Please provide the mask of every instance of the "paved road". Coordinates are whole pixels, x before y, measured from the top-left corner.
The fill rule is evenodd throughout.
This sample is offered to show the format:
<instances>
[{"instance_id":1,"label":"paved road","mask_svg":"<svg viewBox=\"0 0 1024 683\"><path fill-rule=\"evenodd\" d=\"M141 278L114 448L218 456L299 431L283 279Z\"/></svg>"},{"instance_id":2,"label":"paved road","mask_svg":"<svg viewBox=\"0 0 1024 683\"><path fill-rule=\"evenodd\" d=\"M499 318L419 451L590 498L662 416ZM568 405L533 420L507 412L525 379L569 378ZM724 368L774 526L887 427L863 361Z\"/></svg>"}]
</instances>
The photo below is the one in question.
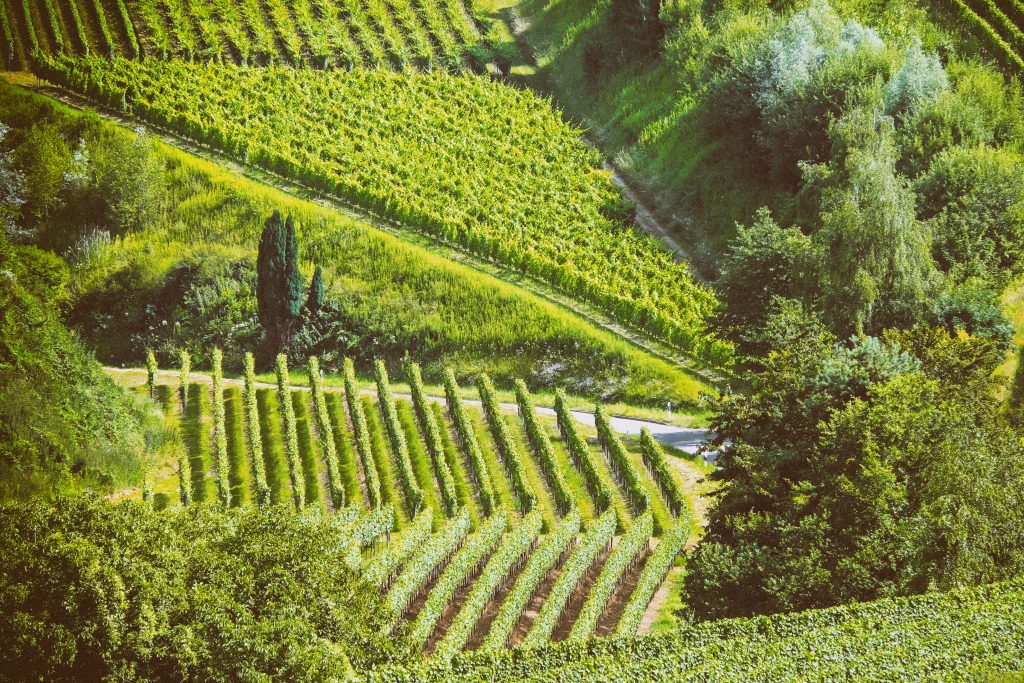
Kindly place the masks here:
<instances>
[{"instance_id":1,"label":"paved road","mask_svg":"<svg viewBox=\"0 0 1024 683\"><path fill-rule=\"evenodd\" d=\"M692 454L696 452L707 438L707 429L687 428L634 418L611 416L611 426L618 433L631 436L639 435L642 428L646 427L655 439L664 444ZM573 410L572 415L580 423L593 427L595 423L594 413L585 411ZM136 368L123 368L105 367L106 371L112 374L144 373L146 371ZM209 382L211 376L199 373L191 373L190 380L196 382ZM544 406L536 406L539 414L555 416L554 408ZM160 371L157 375L177 381L178 373L173 371ZM518 412L518 406L514 403L500 403L501 407L508 412ZM225 385L243 385L242 380L224 378ZM479 399L464 399L464 403L477 406L482 405ZM427 396L430 400L444 404L445 398L439 396ZM257 382L257 387L276 388L276 384ZM360 394L377 395L374 389L361 389ZM394 393L396 397L411 400L410 394ZM291 389L309 391L307 386L293 385ZM341 391L333 387L325 387L324 391Z\"/></svg>"}]
</instances>

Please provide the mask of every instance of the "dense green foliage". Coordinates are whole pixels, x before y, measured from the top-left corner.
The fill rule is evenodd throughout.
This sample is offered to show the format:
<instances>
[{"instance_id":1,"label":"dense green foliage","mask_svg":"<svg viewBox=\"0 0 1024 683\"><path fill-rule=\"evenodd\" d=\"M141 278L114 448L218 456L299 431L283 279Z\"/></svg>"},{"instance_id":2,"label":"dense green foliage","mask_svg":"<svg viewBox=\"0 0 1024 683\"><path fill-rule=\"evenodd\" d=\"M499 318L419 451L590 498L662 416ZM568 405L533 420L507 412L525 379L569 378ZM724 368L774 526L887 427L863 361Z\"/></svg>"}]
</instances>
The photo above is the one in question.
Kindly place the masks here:
<instances>
[{"instance_id":1,"label":"dense green foliage","mask_svg":"<svg viewBox=\"0 0 1024 683\"><path fill-rule=\"evenodd\" d=\"M388 545L372 562L366 569L365 574L366 579L375 585L387 587L394 573L404 560L417 551L429 539L433 523L433 512L428 508L419 513L413 522L403 532L401 539L397 542Z\"/></svg>"},{"instance_id":2,"label":"dense green foliage","mask_svg":"<svg viewBox=\"0 0 1024 683\"><path fill-rule=\"evenodd\" d=\"M555 408L559 430L564 441L570 459L583 475L588 490L598 512L604 512L611 504L612 496L611 485L602 474L594 455L586 441L581 434L574 418L569 410L564 392L558 389L555 396Z\"/></svg>"},{"instance_id":3,"label":"dense green foliage","mask_svg":"<svg viewBox=\"0 0 1024 683\"><path fill-rule=\"evenodd\" d=\"M369 432L364 411L354 382L354 366L350 359L346 357L343 362L343 373L345 392L351 422L355 438L356 449L365 479L365 483L369 499L368 503L372 507L379 506L382 501L381 482L371 450Z\"/></svg>"},{"instance_id":4,"label":"dense green foliage","mask_svg":"<svg viewBox=\"0 0 1024 683\"><path fill-rule=\"evenodd\" d=\"M299 250L293 217L289 214L286 220L276 208L274 213L266 220L259 244L256 263L256 295L260 322L266 332L272 355L288 348L292 333L297 324L301 309L304 284L299 268Z\"/></svg>"},{"instance_id":5,"label":"dense green foliage","mask_svg":"<svg viewBox=\"0 0 1024 683\"><path fill-rule=\"evenodd\" d=\"M307 366L310 384L312 406L316 421L316 431L321 453L327 467L328 485L333 507L338 510L345 505L345 494L340 471L334 432L322 387L318 359L314 356L309 358Z\"/></svg>"},{"instance_id":6,"label":"dense green foliage","mask_svg":"<svg viewBox=\"0 0 1024 683\"><path fill-rule=\"evenodd\" d=\"M68 271L63 262L52 254L30 247L14 246L0 233L0 497L47 495L55 489L94 487L103 491L140 484L150 449L146 444L157 445L158 426L144 427L143 422L152 423L151 405L122 393L61 322L59 306L67 303Z\"/></svg>"},{"instance_id":7,"label":"dense green foliage","mask_svg":"<svg viewBox=\"0 0 1024 683\"><path fill-rule=\"evenodd\" d=\"M258 505L263 506L270 504L270 491L267 481L266 467L264 459L255 381L255 363L254 356L248 352L245 356L244 390L243 395L246 429L246 443L250 459L250 470L253 474L254 486L254 497Z\"/></svg>"},{"instance_id":8,"label":"dense green foliage","mask_svg":"<svg viewBox=\"0 0 1024 683\"><path fill-rule=\"evenodd\" d=\"M711 516L708 532L690 562L687 575L688 601L700 619L784 611L991 582L1018 575L1024 567L1022 442L1019 433L1006 422L995 394L992 372L1003 356L991 341L924 328L838 343L812 318L792 310L784 324L787 334L754 375L749 395L724 397L713 421L720 467L710 478L726 483Z\"/></svg>"},{"instance_id":9,"label":"dense green foliage","mask_svg":"<svg viewBox=\"0 0 1024 683\"><path fill-rule=\"evenodd\" d=\"M705 323L715 310L714 296L692 282L686 267L654 241L627 223L628 208L609 179L597 169L595 154L535 95L479 78L435 73L419 76L399 76L382 72L329 73L278 68L252 69L181 62L166 63L54 58L43 70L46 77L108 105L130 107L135 115L410 225L549 282L567 294L590 302L620 320L674 344L704 364L726 363L729 349L710 334ZM461 173L449 172L456 163Z\"/></svg>"},{"instance_id":10,"label":"dense green foliage","mask_svg":"<svg viewBox=\"0 0 1024 683\"><path fill-rule=\"evenodd\" d=\"M390 613L390 623L394 625L402 615L417 592L421 591L425 583L431 575L436 576L450 557L461 547L469 532L469 516L465 511L457 517L449 521L424 544L417 551L402 568L401 572L387 593L386 600Z\"/></svg>"},{"instance_id":11,"label":"dense green foliage","mask_svg":"<svg viewBox=\"0 0 1024 683\"><path fill-rule=\"evenodd\" d=\"M1021 625L1024 621L1024 587L1019 580L988 587L959 589L948 594L934 594L776 616L713 622L685 627L660 635L626 639L617 638L466 655L447 664L428 662L410 666L388 667L364 675L363 680L376 682L477 681L484 679L496 683L525 681L578 682L597 680L744 682L754 680L786 681L819 680L982 680L1018 670L1024 654Z\"/></svg>"},{"instance_id":12,"label":"dense green foliage","mask_svg":"<svg viewBox=\"0 0 1024 683\"><path fill-rule=\"evenodd\" d=\"M199 505L157 513L136 504L113 505L96 499L0 507L0 629L6 642L0 657L0 668L21 678L59 681L108 679L225 681L264 678L312 681L346 677L352 671L400 659L404 644L385 636L385 607L375 592L342 562L351 537L329 523L274 508L257 511L223 511Z\"/></svg>"},{"instance_id":13,"label":"dense green foliage","mask_svg":"<svg viewBox=\"0 0 1024 683\"><path fill-rule=\"evenodd\" d=\"M559 514L564 516L576 503L568 488L560 466L556 460L550 439L536 412L536 407L524 381L518 379L515 383L516 401L530 447L537 458L552 492Z\"/></svg>"},{"instance_id":14,"label":"dense green foliage","mask_svg":"<svg viewBox=\"0 0 1024 683\"><path fill-rule=\"evenodd\" d=\"M287 464L293 502L296 510L302 510L306 502L306 494L305 477L299 451L298 432L294 407L292 401L286 358L283 354L278 354L275 370L277 379L277 397L283 436L285 460Z\"/></svg>"}]
</instances>

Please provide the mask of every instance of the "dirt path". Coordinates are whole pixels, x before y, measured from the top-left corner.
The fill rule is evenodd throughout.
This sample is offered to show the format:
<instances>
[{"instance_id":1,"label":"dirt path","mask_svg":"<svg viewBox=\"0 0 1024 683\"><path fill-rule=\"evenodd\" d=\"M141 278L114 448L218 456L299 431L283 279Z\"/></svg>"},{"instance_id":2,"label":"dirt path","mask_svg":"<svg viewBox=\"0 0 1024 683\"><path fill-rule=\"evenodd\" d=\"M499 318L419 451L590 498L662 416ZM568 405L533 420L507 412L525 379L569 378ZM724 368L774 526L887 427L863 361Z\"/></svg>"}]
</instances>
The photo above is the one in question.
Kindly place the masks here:
<instances>
[{"instance_id":1,"label":"dirt path","mask_svg":"<svg viewBox=\"0 0 1024 683\"><path fill-rule=\"evenodd\" d=\"M685 570L681 567L674 567L656 591L641 620L637 633L642 634L650 632L654 624L658 618L665 604L668 600L675 585L683 578L683 574Z\"/></svg>"},{"instance_id":2,"label":"dirt path","mask_svg":"<svg viewBox=\"0 0 1024 683\"><path fill-rule=\"evenodd\" d=\"M601 551L577 585L562 611L551 637L551 642L560 642L566 639L570 633L576 621L593 586L596 582L607 560L618 541L617 537Z\"/></svg>"},{"instance_id":3,"label":"dirt path","mask_svg":"<svg viewBox=\"0 0 1024 683\"><path fill-rule=\"evenodd\" d=\"M594 634L598 637L605 637L612 634L639 580L640 575L654 547L650 541L641 551L623 574L621 579L612 594L609 598L595 628Z\"/></svg>"}]
</instances>

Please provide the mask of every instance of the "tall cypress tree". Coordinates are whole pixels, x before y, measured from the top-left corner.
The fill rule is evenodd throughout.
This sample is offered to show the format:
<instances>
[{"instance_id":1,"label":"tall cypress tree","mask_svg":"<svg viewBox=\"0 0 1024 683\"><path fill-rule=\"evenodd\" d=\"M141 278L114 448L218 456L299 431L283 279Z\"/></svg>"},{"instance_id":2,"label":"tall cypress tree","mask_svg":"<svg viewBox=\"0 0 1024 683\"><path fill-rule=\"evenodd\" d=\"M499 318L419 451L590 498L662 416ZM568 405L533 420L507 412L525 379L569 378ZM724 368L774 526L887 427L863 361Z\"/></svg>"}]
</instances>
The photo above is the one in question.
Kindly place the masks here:
<instances>
[{"instance_id":1,"label":"tall cypress tree","mask_svg":"<svg viewBox=\"0 0 1024 683\"><path fill-rule=\"evenodd\" d=\"M315 269L311 282L306 303L306 308L310 316L316 316L320 311L323 305L325 297L325 293L322 269L318 264Z\"/></svg>"},{"instance_id":2,"label":"tall cypress tree","mask_svg":"<svg viewBox=\"0 0 1024 683\"><path fill-rule=\"evenodd\" d=\"M293 219L290 215L284 220L279 210L275 210L266 222L260 241L257 263L257 294L259 318L267 334L272 351L276 354L289 345L292 329L300 314L304 287L303 280L298 265L298 246Z\"/></svg>"}]
</instances>

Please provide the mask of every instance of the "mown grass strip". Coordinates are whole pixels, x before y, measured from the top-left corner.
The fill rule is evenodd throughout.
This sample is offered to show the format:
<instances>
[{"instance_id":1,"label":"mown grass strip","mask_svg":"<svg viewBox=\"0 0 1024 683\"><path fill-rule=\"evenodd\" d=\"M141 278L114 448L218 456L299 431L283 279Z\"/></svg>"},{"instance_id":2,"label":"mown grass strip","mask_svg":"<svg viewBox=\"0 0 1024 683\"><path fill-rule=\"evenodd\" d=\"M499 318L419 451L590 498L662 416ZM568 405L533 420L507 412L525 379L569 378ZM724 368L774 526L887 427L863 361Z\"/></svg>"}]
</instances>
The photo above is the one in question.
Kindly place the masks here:
<instances>
[{"instance_id":1,"label":"mown grass strip","mask_svg":"<svg viewBox=\"0 0 1024 683\"><path fill-rule=\"evenodd\" d=\"M430 459L426 452L426 447L417 430L416 419L412 406L409 402L399 399L396 403L396 410L400 426L405 436L410 460L416 479L422 493L423 507L431 509L435 517L440 520L449 516L438 495L438 488L434 481Z\"/></svg>"},{"instance_id":2,"label":"mown grass strip","mask_svg":"<svg viewBox=\"0 0 1024 683\"><path fill-rule=\"evenodd\" d=\"M461 399L458 385L453 371L446 367L444 371L444 384L447 407L457 436L469 463L467 471L480 499L482 510L485 516L492 515L499 503L496 498L495 485L489 467L485 462L477 434L478 430Z\"/></svg>"},{"instance_id":3,"label":"mown grass strip","mask_svg":"<svg viewBox=\"0 0 1024 683\"><path fill-rule=\"evenodd\" d=\"M279 402L274 389L258 388L256 394L263 453L271 503L276 505L285 504L289 501L290 493L287 463L284 451Z\"/></svg>"},{"instance_id":4,"label":"mown grass strip","mask_svg":"<svg viewBox=\"0 0 1024 683\"><path fill-rule=\"evenodd\" d=\"M375 469L379 478L380 486L381 505L390 504L396 508L396 531L400 529L408 520L404 512L409 509L402 490L397 480L391 460L390 452L381 422L377 405L369 395L360 397L361 408L365 418L368 440Z\"/></svg>"},{"instance_id":5,"label":"mown grass strip","mask_svg":"<svg viewBox=\"0 0 1024 683\"><path fill-rule=\"evenodd\" d=\"M439 403L431 402L429 408L439 426L439 431L442 447L442 453L451 474L455 491L457 508L465 509L469 511L472 528L476 531L481 513L478 501L479 497L471 485L467 467L448 431L445 419L443 407Z\"/></svg>"},{"instance_id":6,"label":"mown grass strip","mask_svg":"<svg viewBox=\"0 0 1024 683\"><path fill-rule=\"evenodd\" d=\"M325 392L325 400L328 413L335 439L338 457L339 474L345 493L345 499L350 504L356 504L371 507L365 499L360 484L359 466L354 448L353 436L347 427L345 411L341 395L336 392Z\"/></svg>"},{"instance_id":7,"label":"mown grass strip","mask_svg":"<svg viewBox=\"0 0 1024 683\"><path fill-rule=\"evenodd\" d=\"M325 502L321 487L321 472L319 464L321 459L321 455L318 445L312 437L311 430L310 410L307 392L296 390L291 392L291 400L295 418L295 425L297 436L297 443L303 481L305 504L311 507L322 509Z\"/></svg>"},{"instance_id":8,"label":"mown grass strip","mask_svg":"<svg viewBox=\"0 0 1024 683\"><path fill-rule=\"evenodd\" d=\"M211 447L211 425L207 410L209 399L209 390L205 384L194 383L189 385L182 423L182 436L189 454L192 480L192 494L195 502L207 502L215 500L214 482L206 474L211 471L213 459Z\"/></svg>"},{"instance_id":9,"label":"mown grass strip","mask_svg":"<svg viewBox=\"0 0 1024 683\"><path fill-rule=\"evenodd\" d=\"M238 387L227 387L224 392L225 429L227 440L227 449L229 465L229 478L232 507L242 507L251 504L252 500L253 487L246 444L246 434L241 393Z\"/></svg>"}]
</instances>

